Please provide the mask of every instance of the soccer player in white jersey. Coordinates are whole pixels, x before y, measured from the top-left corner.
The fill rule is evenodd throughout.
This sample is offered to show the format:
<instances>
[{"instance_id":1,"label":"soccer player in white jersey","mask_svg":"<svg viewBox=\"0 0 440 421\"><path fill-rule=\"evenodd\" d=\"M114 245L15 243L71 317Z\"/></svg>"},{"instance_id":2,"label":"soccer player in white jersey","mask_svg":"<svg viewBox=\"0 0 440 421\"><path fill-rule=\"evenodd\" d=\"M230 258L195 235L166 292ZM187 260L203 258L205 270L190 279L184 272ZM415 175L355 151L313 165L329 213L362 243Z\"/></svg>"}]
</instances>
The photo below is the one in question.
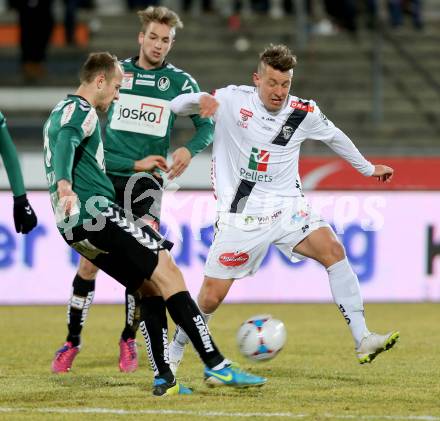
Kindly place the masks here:
<instances>
[{"instance_id":1,"label":"soccer player in white jersey","mask_svg":"<svg viewBox=\"0 0 440 421\"><path fill-rule=\"evenodd\" d=\"M308 257L320 262L327 271L333 298L348 324L354 340L357 356L361 364L371 362L379 353L392 347L399 337L399 332L394 331L384 335L369 332L366 324L358 280L347 259L344 248L328 223L315 214L303 197L298 170L299 153L302 142L308 139L321 140L365 176L375 177L384 182L390 182L394 170L386 165L374 165L365 159L346 135L326 118L314 101L301 99L289 94L296 58L285 45L270 45L260 56L257 73L253 75L254 86L230 86L217 90L213 96L203 93L181 95L173 100L170 108L180 115L199 113L202 117L213 116L215 123L213 154L213 167L218 214L215 237L207 258L204 281L198 296L198 306L207 321L224 299L235 280L256 273L270 245L273 244L293 262ZM178 327L170 348L170 366L175 371L183 356L184 345L188 342L185 332Z\"/></svg>"}]
</instances>

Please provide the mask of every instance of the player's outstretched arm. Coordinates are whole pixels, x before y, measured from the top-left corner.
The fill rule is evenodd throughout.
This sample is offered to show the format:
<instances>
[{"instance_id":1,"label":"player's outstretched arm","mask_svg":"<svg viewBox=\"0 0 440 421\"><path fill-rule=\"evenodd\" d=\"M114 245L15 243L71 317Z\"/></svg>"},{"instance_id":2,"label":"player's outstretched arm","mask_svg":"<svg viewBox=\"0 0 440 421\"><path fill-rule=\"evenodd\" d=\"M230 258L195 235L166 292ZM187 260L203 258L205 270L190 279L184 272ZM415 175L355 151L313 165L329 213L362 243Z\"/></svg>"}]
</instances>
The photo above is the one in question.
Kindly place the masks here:
<instances>
[{"instance_id":1,"label":"player's outstretched arm","mask_svg":"<svg viewBox=\"0 0 440 421\"><path fill-rule=\"evenodd\" d=\"M202 117L209 117L213 116L218 107L218 102L212 95L202 92L197 93L183 94L178 96L171 101L170 106L172 112L178 115L183 116L187 116L195 114L198 114Z\"/></svg>"},{"instance_id":2,"label":"player's outstretched arm","mask_svg":"<svg viewBox=\"0 0 440 421\"><path fill-rule=\"evenodd\" d=\"M203 94L200 98L199 105L200 110L199 112L200 116L205 118L207 117L211 117L214 115L217 110L219 106L219 104L215 97L211 95L207 94Z\"/></svg>"},{"instance_id":3,"label":"player's outstretched arm","mask_svg":"<svg viewBox=\"0 0 440 421\"><path fill-rule=\"evenodd\" d=\"M372 176L377 178L379 182L387 182L387 183L391 182L394 172L393 168L389 167L390 166L383 165L379 164L381 165L374 165L374 171L372 175Z\"/></svg>"}]
</instances>

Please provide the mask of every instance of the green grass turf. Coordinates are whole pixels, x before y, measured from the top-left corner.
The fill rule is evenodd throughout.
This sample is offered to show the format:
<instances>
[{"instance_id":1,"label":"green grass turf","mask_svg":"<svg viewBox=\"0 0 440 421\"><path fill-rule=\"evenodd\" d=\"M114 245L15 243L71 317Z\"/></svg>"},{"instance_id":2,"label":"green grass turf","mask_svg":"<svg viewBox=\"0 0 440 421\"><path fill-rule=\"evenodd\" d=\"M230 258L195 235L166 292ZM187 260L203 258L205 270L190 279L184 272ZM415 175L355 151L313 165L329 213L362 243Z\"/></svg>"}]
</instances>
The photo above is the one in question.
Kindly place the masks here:
<instances>
[{"instance_id":1,"label":"green grass turf","mask_svg":"<svg viewBox=\"0 0 440 421\"><path fill-rule=\"evenodd\" d=\"M243 368L269 378L268 384L259 389L238 390L227 388L208 389L202 381L202 365L189 347L179 373L180 380L196 390L192 396L154 398L151 394L152 373L148 366L142 336L138 334L140 369L132 374L120 374L117 367L118 342L123 320L123 306L91 306L83 337L83 347L74 364L73 371L66 375L50 374L50 363L53 355L65 337L66 307L0 307L0 419L22 420L135 419L162 420L221 419L286 419L290 418L254 416L250 418L198 416L197 412L219 411L229 413L277 413L306 414L301 419L312 420L343 419L382 419L386 416L409 418L427 414L440 421L440 366L438 352L440 343L439 304L366 304L366 313L370 329L383 333L392 329L400 329L401 339L394 349L378 356L372 364L359 365L354 355L351 335L336 307L328 304L240 305L223 305L210 323L216 342L228 357L240 363ZM285 322L288 332L286 348L273 361L258 363L249 362L239 355L235 342L235 332L242 321L257 313L270 313ZM194 411L183 414L98 414L38 413L41 408L87 408L91 407L130 410L171 410ZM1 412L2 408L27 408L25 412Z\"/></svg>"}]
</instances>

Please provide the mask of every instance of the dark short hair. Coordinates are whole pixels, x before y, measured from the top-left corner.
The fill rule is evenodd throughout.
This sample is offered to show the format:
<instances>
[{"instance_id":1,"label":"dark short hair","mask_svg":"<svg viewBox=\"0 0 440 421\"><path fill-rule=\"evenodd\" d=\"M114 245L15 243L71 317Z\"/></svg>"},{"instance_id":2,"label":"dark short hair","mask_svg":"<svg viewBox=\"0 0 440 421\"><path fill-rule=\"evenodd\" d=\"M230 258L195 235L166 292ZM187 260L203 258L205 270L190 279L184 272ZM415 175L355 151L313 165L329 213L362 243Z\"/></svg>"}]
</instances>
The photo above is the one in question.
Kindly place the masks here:
<instances>
[{"instance_id":1,"label":"dark short hair","mask_svg":"<svg viewBox=\"0 0 440 421\"><path fill-rule=\"evenodd\" d=\"M288 71L292 69L296 66L297 62L296 56L292 54L291 50L286 46L281 44L277 45L270 44L260 55L260 60L258 68L259 72L262 66L267 65L271 67L276 70L283 72Z\"/></svg>"},{"instance_id":2,"label":"dark short hair","mask_svg":"<svg viewBox=\"0 0 440 421\"><path fill-rule=\"evenodd\" d=\"M103 73L107 80L111 79L114 75L116 67L118 64L118 60L116 56L111 54L108 52L93 52L95 53L90 53L87 59L84 63L81 68L79 77L81 83L91 83L98 74Z\"/></svg>"},{"instance_id":3,"label":"dark short hair","mask_svg":"<svg viewBox=\"0 0 440 421\"><path fill-rule=\"evenodd\" d=\"M141 31L145 33L149 24L152 22L156 22L158 23L167 25L173 29L183 28L183 24L178 14L164 6L150 6L143 10L137 12L140 19L142 26Z\"/></svg>"}]
</instances>

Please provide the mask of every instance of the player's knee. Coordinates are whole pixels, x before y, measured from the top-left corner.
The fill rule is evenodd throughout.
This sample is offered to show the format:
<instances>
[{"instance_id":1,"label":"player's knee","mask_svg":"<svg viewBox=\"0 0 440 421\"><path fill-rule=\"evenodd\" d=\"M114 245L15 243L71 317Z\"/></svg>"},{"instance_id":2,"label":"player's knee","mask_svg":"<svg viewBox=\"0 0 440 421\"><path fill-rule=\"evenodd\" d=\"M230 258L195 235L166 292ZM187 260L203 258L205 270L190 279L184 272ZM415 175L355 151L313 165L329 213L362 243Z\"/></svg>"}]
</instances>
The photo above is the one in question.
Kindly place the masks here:
<instances>
[{"instance_id":1,"label":"player's knee","mask_svg":"<svg viewBox=\"0 0 440 421\"><path fill-rule=\"evenodd\" d=\"M209 289L205 288L200 291L198 298L198 304L201 310L205 313L210 314L214 312L219 306L223 300L223 297L214 289Z\"/></svg>"},{"instance_id":2,"label":"player's knee","mask_svg":"<svg viewBox=\"0 0 440 421\"><path fill-rule=\"evenodd\" d=\"M87 280L94 280L96 277L97 273L99 269L92 263L88 260L84 258L81 258L78 270L78 274L82 279Z\"/></svg>"},{"instance_id":3,"label":"player's knee","mask_svg":"<svg viewBox=\"0 0 440 421\"><path fill-rule=\"evenodd\" d=\"M335 239L331 241L328 245L326 255L324 258L324 263L326 267L330 266L344 259L345 257L345 250L343 246L340 242Z\"/></svg>"}]
</instances>

